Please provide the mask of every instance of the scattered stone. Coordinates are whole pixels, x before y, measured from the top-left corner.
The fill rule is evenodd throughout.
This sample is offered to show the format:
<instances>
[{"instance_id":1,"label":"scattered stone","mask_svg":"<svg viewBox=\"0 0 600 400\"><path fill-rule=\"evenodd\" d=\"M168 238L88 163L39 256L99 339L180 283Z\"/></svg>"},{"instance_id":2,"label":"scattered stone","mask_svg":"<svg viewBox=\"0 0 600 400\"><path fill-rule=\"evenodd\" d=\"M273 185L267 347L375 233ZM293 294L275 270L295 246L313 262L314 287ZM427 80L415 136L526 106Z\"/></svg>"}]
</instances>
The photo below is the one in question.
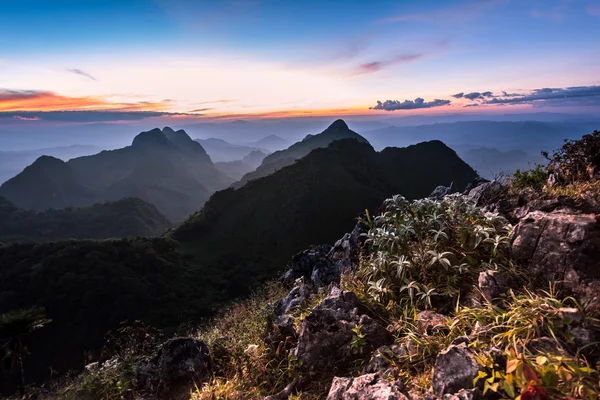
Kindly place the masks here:
<instances>
[{"instance_id":1,"label":"scattered stone","mask_svg":"<svg viewBox=\"0 0 600 400\"><path fill-rule=\"evenodd\" d=\"M473 380L477 375L479 368L477 363L471 352L466 347L464 343L460 345L452 345L438 355L434 367L433 381L432 383L434 395L440 397L446 394L456 393L463 389L469 389L473 388Z\"/></svg>"},{"instance_id":2,"label":"scattered stone","mask_svg":"<svg viewBox=\"0 0 600 400\"><path fill-rule=\"evenodd\" d=\"M479 389L475 388L476 389L462 389L458 392L454 394L445 394L442 398L442 400L481 400L484 398L483 395Z\"/></svg>"},{"instance_id":3,"label":"scattered stone","mask_svg":"<svg viewBox=\"0 0 600 400\"><path fill-rule=\"evenodd\" d=\"M299 380L300 379L296 379L285 387L283 390L274 395L268 396L263 399L265 400L287 400L292 393L295 389Z\"/></svg>"},{"instance_id":4,"label":"scattered stone","mask_svg":"<svg viewBox=\"0 0 600 400\"><path fill-rule=\"evenodd\" d=\"M495 299L497 299L508 290L504 276L498 271L491 270L487 270L480 273L478 279L478 286L483 296L486 300L490 302Z\"/></svg>"},{"instance_id":5,"label":"scattered stone","mask_svg":"<svg viewBox=\"0 0 600 400\"><path fill-rule=\"evenodd\" d=\"M326 400L408 400L405 394L405 389L403 384L398 381L388 381L382 374L374 373L353 378L335 377L333 381L328 395Z\"/></svg>"},{"instance_id":6,"label":"scattered stone","mask_svg":"<svg viewBox=\"0 0 600 400\"><path fill-rule=\"evenodd\" d=\"M409 354L405 346L395 344L391 346L382 346L373 352L366 367L364 368L364 372L367 373L383 372L387 375L393 374L390 370L392 360L398 357L405 356Z\"/></svg>"},{"instance_id":7,"label":"scattered stone","mask_svg":"<svg viewBox=\"0 0 600 400\"><path fill-rule=\"evenodd\" d=\"M307 278L310 278L315 265L326 258L332 247L328 245L319 245L303 251L294 255L288 266L289 268L281 279L288 284L293 284L295 280L303 276Z\"/></svg>"},{"instance_id":8,"label":"scattered stone","mask_svg":"<svg viewBox=\"0 0 600 400\"><path fill-rule=\"evenodd\" d=\"M139 381L146 390L156 393L172 392L195 383L199 384L206 379L211 370L211 360L208 347L201 341L193 338L183 337L169 340L162 345L155 356L142 366L138 368L137 375Z\"/></svg>"},{"instance_id":9,"label":"scattered stone","mask_svg":"<svg viewBox=\"0 0 600 400\"><path fill-rule=\"evenodd\" d=\"M424 335L435 335L435 334L445 330L448 328L448 321L446 317L433 311L427 310L429 311L423 311L418 313L416 317L417 323L417 330L419 334Z\"/></svg>"},{"instance_id":10,"label":"scattered stone","mask_svg":"<svg viewBox=\"0 0 600 400\"><path fill-rule=\"evenodd\" d=\"M365 314L366 310L353 292L342 292L338 288L334 288L329 296L313 309L300 324L298 336L298 346L293 350L293 354L301 359L308 368L324 368L330 361L342 361L346 362L360 357L360 353L370 352L379 347L393 342L393 336L382 326ZM363 326L360 331L365 334L363 349L351 345L355 334L352 329L359 325Z\"/></svg>"},{"instance_id":11,"label":"scattered stone","mask_svg":"<svg viewBox=\"0 0 600 400\"><path fill-rule=\"evenodd\" d=\"M433 191L428 197L428 198L437 200L441 199L447 195L451 193L452 183L449 187L441 185L436 187Z\"/></svg>"},{"instance_id":12,"label":"scattered stone","mask_svg":"<svg viewBox=\"0 0 600 400\"><path fill-rule=\"evenodd\" d=\"M463 195L468 195L470 191L486 183L489 183L490 181L486 179L481 177L477 177L468 184L463 193Z\"/></svg>"},{"instance_id":13,"label":"scattered stone","mask_svg":"<svg viewBox=\"0 0 600 400\"><path fill-rule=\"evenodd\" d=\"M478 186L471 190L467 196L469 200L473 201L477 206L481 206L493 204L501 200L506 190L505 186L499 182L494 180L495 181L488 182Z\"/></svg>"}]
</instances>

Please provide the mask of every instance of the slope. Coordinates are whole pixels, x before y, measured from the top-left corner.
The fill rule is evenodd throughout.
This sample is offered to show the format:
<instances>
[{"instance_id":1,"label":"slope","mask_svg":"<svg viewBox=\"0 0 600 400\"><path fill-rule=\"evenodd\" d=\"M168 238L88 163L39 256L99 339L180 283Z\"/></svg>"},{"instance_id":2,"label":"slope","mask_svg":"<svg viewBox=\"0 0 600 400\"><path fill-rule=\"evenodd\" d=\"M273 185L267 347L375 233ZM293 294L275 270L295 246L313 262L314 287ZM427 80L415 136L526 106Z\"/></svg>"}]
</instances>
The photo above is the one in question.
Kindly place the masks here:
<instances>
[{"instance_id":1,"label":"slope","mask_svg":"<svg viewBox=\"0 0 600 400\"><path fill-rule=\"evenodd\" d=\"M93 191L79 184L74 171L68 164L61 160L50 156L41 156L34 163L27 167L23 171L0 186L0 196L4 197L21 208L37 210L42 210L50 208L61 208L69 206L76 206L89 204L93 202L96 195Z\"/></svg>"},{"instance_id":2,"label":"slope","mask_svg":"<svg viewBox=\"0 0 600 400\"><path fill-rule=\"evenodd\" d=\"M5 199L0 197L0 242L53 241L72 238L78 238L99 239L117 237L157 236L167 230L171 224L154 206L136 198L128 198L117 201L94 205L90 207L76 208L52 209L39 212L19 209Z\"/></svg>"},{"instance_id":3,"label":"slope","mask_svg":"<svg viewBox=\"0 0 600 400\"><path fill-rule=\"evenodd\" d=\"M309 155L269 176L252 181L237 190L229 189L215 193L202 210L189 218L171 232L170 236L181 242L184 250L195 259L202 260L209 275L222 277L218 287L233 296L245 293L252 284L260 282L283 268L292 254L313 244L330 242L352 227L354 218L367 208L373 210L388 196L399 192L409 198L427 196L437 185L454 183L454 188L461 189L476 176L475 172L457 156L455 152L438 141L423 143L403 149L387 149L378 154L368 143L348 139L334 142L327 148L314 150Z\"/></svg>"}]
</instances>

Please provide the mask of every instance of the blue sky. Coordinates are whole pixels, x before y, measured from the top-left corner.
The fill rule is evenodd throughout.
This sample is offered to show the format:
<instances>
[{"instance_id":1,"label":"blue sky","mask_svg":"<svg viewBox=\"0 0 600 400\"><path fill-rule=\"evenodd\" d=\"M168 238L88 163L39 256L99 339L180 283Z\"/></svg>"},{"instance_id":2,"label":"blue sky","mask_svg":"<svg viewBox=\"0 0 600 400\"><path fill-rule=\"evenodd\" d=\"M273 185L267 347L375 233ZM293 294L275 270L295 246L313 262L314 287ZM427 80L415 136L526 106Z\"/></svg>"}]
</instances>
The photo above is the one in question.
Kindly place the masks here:
<instances>
[{"instance_id":1,"label":"blue sky","mask_svg":"<svg viewBox=\"0 0 600 400\"><path fill-rule=\"evenodd\" d=\"M513 109L597 110L600 104L600 0L356 1L226 0L16 1L0 0L0 111L98 109L137 111L193 112L208 115L284 115L317 114L474 112ZM452 97L460 93L493 93L485 96Z\"/></svg>"}]
</instances>

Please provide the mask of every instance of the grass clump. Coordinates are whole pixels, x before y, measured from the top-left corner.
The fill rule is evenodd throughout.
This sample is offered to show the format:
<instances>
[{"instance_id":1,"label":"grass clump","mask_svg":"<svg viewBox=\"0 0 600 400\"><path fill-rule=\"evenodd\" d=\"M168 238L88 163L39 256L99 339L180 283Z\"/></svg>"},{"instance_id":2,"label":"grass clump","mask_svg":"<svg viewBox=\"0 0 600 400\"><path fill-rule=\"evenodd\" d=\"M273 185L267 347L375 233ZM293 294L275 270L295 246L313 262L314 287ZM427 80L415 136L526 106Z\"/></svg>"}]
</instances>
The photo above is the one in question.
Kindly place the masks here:
<instances>
[{"instance_id":1,"label":"grass clump","mask_svg":"<svg viewBox=\"0 0 600 400\"><path fill-rule=\"evenodd\" d=\"M273 302L282 298L287 294L282 286L272 282L253 294L246 300L236 303L224 311L205 329L198 332L197 336L209 346L215 367L215 375L206 383L198 387L192 398L197 400L212 399L247 399L260 398L278 392L295 377L295 360L279 348L274 348L265 340L272 328Z\"/></svg>"}]
</instances>

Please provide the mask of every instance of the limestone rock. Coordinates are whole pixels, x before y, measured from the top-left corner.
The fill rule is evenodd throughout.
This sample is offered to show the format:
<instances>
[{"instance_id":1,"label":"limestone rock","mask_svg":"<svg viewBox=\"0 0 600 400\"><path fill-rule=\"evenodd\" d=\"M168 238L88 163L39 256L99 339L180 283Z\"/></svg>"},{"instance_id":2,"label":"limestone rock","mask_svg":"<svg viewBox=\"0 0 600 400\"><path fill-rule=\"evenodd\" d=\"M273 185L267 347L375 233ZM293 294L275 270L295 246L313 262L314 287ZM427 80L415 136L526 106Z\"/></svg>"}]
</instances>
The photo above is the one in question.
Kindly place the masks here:
<instances>
[{"instance_id":1,"label":"limestone rock","mask_svg":"<svg viewBox=\"0 0 600 400\"><path fill-rule=\"evenodd\" d=\"M393 341L392 335L384 328L366 314L366 310L353 292L343 292L335 287L329 296L316 306L300 324L297 347L293 350L293 354L301 359L308 368L312 369L325 367L330 361L343 362L350 361L360 356L360 352L368 352ZM359 325L363 326L360 331L365 334L364 342L364 348L358 349L352 346L352 340L355 335L352 329Z\"/></svg>"},{"instance_id":2,"label":"limestone rock","mask_svg":"<svg viewBox=\"0 0 600 400\"><path fill-rule=\"evenodd\" d=\"M516 260L527 265L530 273L533 278L543 282L554 281L561 281L567 289L572 290L581 302L590 307L600 307L600 226L596 214L575 214L558 210L553 212L534 211L527 214L514 229L512 236L512 251Z\"/></svg>"},{"instance_id":3,"label":"limestone rock","mask_svg":"<svg viewBox=\"0 0 600 400\"><path fill-rule=\"evenodd\" d=\"M334 377L327 399L328 400L407 400L404 390L404 385L398 381L390 381L386 379L379 373L374 373L352 378Z\"/></svg>"},{"instance_id":4,"label":"limestone rock","mask_svg":"<svg viewBox=\"0 0 600 400\"><path fill-rule=\"evenodd\" d=\"M446 394L456 393L463 389L471 389L473 386L473 380L477 375L479 367L474 357L464 344L459 345L451 345L444 351L439 354L435 362L432 386L434 395L440 397Z\"/></svg>"},{"instance_id":5,"label":"limestone rock","mask_svg":"<svg viewBox=\"0 0 600 400\"><path fill-rule=\"evenodd\" d=\"M189 385L193 383L201 383L209 375L211 368L211 361L208 348L203 342L193 338L186 337L169 339L162 345L155 356L146 363L139 367L137 373L139 382L143 385L146 390L156 393L162 393L174 391L183 386Z\"/></svg>"}]
</instances>

